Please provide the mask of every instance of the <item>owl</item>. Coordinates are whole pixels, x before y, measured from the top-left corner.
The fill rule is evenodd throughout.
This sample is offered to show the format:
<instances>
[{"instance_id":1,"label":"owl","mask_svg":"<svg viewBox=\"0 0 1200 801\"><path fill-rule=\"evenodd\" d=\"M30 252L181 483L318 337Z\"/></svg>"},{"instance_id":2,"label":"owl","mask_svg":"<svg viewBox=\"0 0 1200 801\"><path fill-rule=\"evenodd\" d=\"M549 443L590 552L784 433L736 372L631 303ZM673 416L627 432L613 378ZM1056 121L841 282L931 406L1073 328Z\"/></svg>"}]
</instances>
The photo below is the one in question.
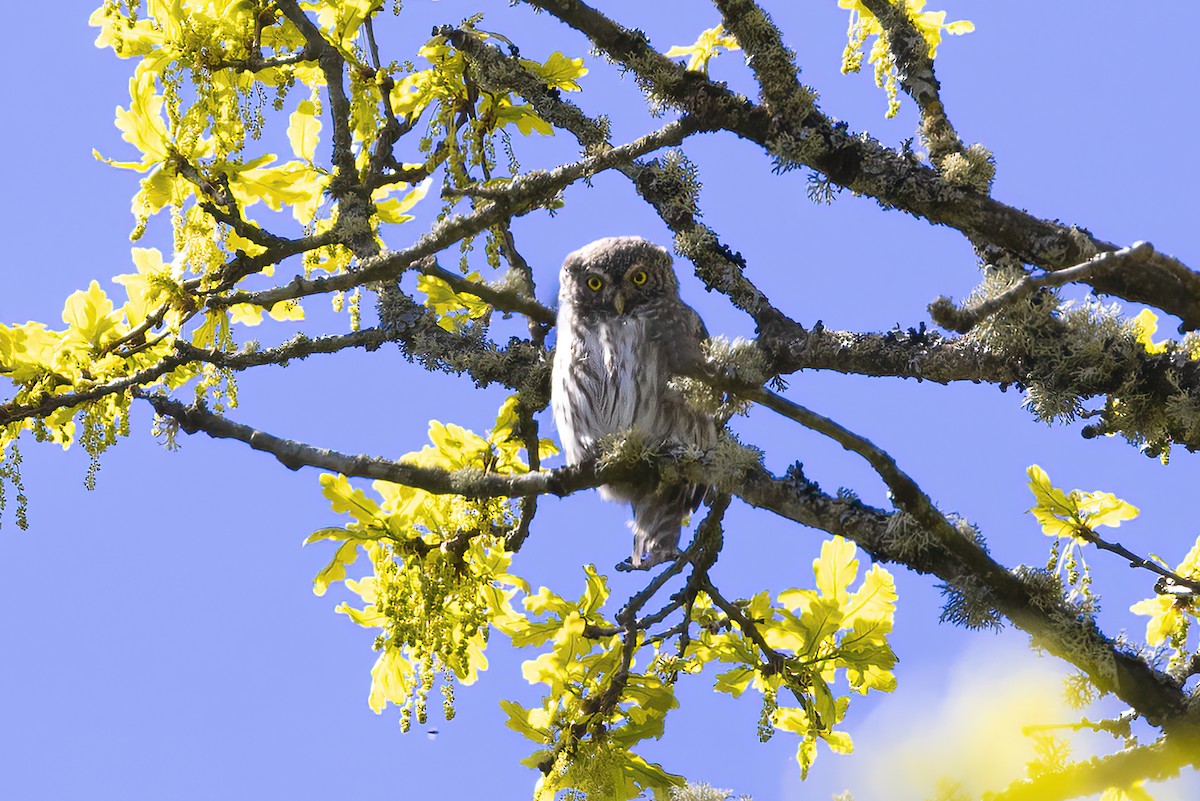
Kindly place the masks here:
<instances>
[{"instance_id":1,"label":"owl","mask_svg":"<svg viewBox=\"0 0 1200 801\"><path fill-rule=\"evenodd\" d=\"M699 315L680 299L672 259L666 250L636 236L602 238L568 255L561 269L556 351L553 364L551 404L568 463L575 464L594 454L595 443L606 435L637 428L655 445L667 444L709 450L717 440L717 425L712 414L689 405L682 392L670 385L672 377L691 372L702 359L701 344L708 336ZM632 562L635 567L649 567L676 554L682 520L698 506L707 488L700 486L654 486L606 485L598 488L603 498L632 504L634 540Z\"/></svg>"}]
</instances>

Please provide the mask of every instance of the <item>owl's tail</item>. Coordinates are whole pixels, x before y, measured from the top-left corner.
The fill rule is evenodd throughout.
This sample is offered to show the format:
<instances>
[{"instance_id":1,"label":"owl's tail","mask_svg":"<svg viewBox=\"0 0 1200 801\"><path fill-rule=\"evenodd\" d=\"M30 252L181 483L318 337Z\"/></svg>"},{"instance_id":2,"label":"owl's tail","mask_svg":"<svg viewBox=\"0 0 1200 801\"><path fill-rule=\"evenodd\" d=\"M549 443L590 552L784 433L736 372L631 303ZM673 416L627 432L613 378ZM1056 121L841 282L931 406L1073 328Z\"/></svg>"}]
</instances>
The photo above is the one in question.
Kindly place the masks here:
<instances>
[{"instance_id":1,"label":"owl's tail","mask_svg":"<svg viewBox=\"0 0 1200 801\"><path fill-rule=\"evenodd\" d=\"M631 561L634 567L649 567L677 556L682 520L695 509L705 494L705 488L693 486L674 486L663 492L653 492L633 498L631 502L635 518L629 523L634 533L634 543Z\"/></svg>"}]
</instances>

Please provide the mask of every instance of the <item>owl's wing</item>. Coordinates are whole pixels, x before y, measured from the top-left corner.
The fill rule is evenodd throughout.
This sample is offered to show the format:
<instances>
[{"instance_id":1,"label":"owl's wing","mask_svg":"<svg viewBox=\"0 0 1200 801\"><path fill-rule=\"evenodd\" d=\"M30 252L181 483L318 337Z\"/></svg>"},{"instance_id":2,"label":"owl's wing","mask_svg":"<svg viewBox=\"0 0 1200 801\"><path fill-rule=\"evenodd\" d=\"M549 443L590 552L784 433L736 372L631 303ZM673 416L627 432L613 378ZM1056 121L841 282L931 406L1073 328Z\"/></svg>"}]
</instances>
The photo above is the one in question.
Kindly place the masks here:
<instances>
[{"instance_id":1,"label":"owl's wing","mask_svg":"<svg viewBox=\"0 0 1200 801\"><path fill-rule=\"evenodd\" d=\"M702 377L704 372L703 344L708 337L708 332L699 315L690 307L681 302L660 318L656 331L660 363L668 375ZM697 408L687 401L681 392L665 388L660 414L655 416L659 426L666 426L664 431L655 431L678 441L704 449L712 448L716 441L717 428L711 412Z\"/></svg>"},{"instance_id":2,"label":"owl's wing","mask_svg":"<svg viewBox=\"0 0 1200 801\"><path fill-rule=\"evenodd\" d=\"M698 313L689 306L681 302L674 314L669 315L662 328L661 335L667 346L666 351L669 371L675 374L691 374L703 360L702 344L709 336L706 328Z\"/></svg>"}]
</instances>

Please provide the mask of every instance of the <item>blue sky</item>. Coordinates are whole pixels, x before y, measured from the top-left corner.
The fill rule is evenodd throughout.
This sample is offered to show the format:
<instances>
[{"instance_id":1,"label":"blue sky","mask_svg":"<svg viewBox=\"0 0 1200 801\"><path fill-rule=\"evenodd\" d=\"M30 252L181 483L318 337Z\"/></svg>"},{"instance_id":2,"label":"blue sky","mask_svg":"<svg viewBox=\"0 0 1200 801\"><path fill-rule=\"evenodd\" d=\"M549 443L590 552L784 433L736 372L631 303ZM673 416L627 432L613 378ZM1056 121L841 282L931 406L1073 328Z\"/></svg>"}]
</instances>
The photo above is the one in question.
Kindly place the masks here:
<instances>
[{"instance_id":1,"label":"blue sky","mask_svg":"<svg viewBox=\"0 0 1200 801\"><path fill-rule=\"evenodd\" d=\"M500 697L532 702L540 695L520 678L521 655L492 643L489 670L475 686L459 689L456 721L433 721L440 735L400 734L394 709L377 716L367 707L372 636L331 611L341 596L314 597L309 582L331 553L299 542L312 530L339 523L320 494L316 470L289 471L240 445L193 436L169 454L149 434L151 415L139 409L132 437L104 456L95 492L85 492L86 455L28 443L24 449L31 529L19 532L9 514L1 531L0 785L6 797L28 799L419 797L525 797L536 775L516 762L533 748L503 724ZM1198 126L1192 45L1200 10L1185 2L1156 3L1135 14L1126 4L1008 2L988 4L946 0L949 17L973 19L977 32L944 41L937 62L947 108L964 141L985 143L997 156L996 198L1122 244L1145 239L1194 267L1200 266L1195 224L1200 163L1190 145ZM1077 425L1048 428L1030 416L1017 391L806 373L791 377L788 396L843 423L890 452L942 507L978 523L999 561L1043 565L1049 544L1027 514L1026 465L1040 463L1059 486L1112 490L1142 508L1141 518L1119 529L1122 542L1176 562L1194 541L1195 455L1179 452L1167 467L1115 439L1084 441ZM66 0L51 15L31 2L8 9L10 78L0 142L8 156L0 216L6 263L0 322L58 321L69 293L132 269L128 249L135 176L96 162L91 148L120 159L132 155L111 122L134 64L92 47L91 3ZM941 597L928 580L895 568L900 597L895 638L899 687L892 696L854 700L847 723L859 746L850 758L822 752L807 784L799 784L791 736L756 742L757 701L713 696L704 677L683 688L664 739L644 752L670 770L757 798L821 799L849 787L861 801L884 797L871 776L898 776L926 744L950 764L972 764L961 743L977 742L992 699L1055 698L1057 663L1031 655L1021 634L969 632L936 623ZM705 221L749 261L749 274L777 304L803 323L869 332L928 321L925 305L940 293L963 298L979 277L964 237L843 193L831 207L806 200L804 171L774 177L766 155L728 135L689 141L686 152L699 164ZM393 347L244 375L236 420L345 452L395 456L422 447L430 418L486 430L504 395L411 367ZM909 105L892 121L870 76L838 73L847 16L832 0L768 4L827 113L894 146L916 134ZM568 597L579 595L587 561L607 572L630 551L625 509L590 494L546 502L515 571ZM630 232L668 244L669 233L618 175L570 189L555 219L539 212L517 221L517 242L537 271L539 297L550 303L562 256L593 238ZM729 596L809 584L822 536L734 503L716 579ZM431 27L485 11L483 27L513 37L527 56L587 55L588 44L550 18L494 0L410 0L384 43L385 58L409 58ZM767 466L778 471L799 458L823 488L852 487L869 503L885 504L883 488L868 468L836 446L757 409L734 423L744 440L767 447ZM686 43L720 20L711 5L695 0L597 3L598 7L645 30L657 48ZM616 140L628 140L660 124L644 112L635 85L592 56L578 101L589 113L612 113ZM1127 606L1151 593L1152 577L1093 554L1105 630L1142 639L1145 624ZM703 288L681 261L682 291L715 334L749 336L753 324ZM725 53L711 67L714 76L753 94L740 57ZM574 158L575 142L560 133L526 167ZM317 334L346 324L314 303L302 330ZM1189 787L1163 792L1163 799L1197 797L1195 775ZM162 220L144 243L170 248ZM416 226L388 243L399 248L421 233ZM613 577L615 592L634 590L637 580ZM282 340L295 328L282 328L252 335Z\"/></svg>"}]
</instances>

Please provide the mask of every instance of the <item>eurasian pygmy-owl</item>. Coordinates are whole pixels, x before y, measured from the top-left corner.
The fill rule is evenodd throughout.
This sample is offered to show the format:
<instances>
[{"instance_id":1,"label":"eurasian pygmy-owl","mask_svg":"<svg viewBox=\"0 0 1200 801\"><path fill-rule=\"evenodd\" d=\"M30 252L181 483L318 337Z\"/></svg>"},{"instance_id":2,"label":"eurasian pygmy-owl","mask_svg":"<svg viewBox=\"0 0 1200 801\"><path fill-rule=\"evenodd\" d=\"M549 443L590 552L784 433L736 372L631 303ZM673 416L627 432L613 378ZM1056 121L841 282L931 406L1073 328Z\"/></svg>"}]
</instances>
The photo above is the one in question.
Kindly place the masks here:
<instances>
[{"instance_id":1,"label":"eurasian pygmy-owl","mask_svg":"<svg viewBox=\"0 0 1200 801\"><path fill-rule=\"evenodd\" d=\"M684 445L708 451L716 443L717 427L713 415L689 405L682 392L669 384L673 377L691 372L702 359L701 344L708 335L697 313L680 299L671 257L666 250L638 237L629 236L600 239L568 255L561 269L556 352L553 365L552 407L568 463L575 464L594 454L594 445L605 435L638 428L652 444ZM604 486L598 488L605 499L630 502L633 510L633 566L652 565L670 558L677 551L682 519L697 507L707 488L700 486Z\"/></svg>"}]
</instances>

